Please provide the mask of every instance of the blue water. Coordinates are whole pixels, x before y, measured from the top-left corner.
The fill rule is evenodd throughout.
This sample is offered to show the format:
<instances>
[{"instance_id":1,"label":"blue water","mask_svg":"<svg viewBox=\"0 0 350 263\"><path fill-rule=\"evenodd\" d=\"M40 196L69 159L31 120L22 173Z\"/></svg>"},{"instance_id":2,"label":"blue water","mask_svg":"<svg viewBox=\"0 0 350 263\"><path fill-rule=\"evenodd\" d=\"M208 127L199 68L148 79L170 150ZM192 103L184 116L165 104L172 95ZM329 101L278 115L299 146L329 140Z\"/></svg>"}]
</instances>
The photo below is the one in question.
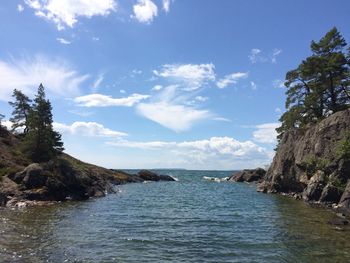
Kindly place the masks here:
<instances>
[{"instance_id":1,"label":"blue water","mask_svg":"<svg viewBox=\"0 0 350 263\"><path fill-rule=\"evenodd\" d=\"M310 207L302 202L279 196L257 193L254 185L238 183L206 181L202 177L227 177L231 172L170 170L161 172L177 177L179 182L166 182L131 184L118 186L118 193L103 198L93 199L83 202L73 202L44 207L27 208L20 210L0 210L0 262L189 262L350 262L350 250L349 233L347 229L337 229L325 223L334 216L330 211Z\"/></svg>"}]
</instances>

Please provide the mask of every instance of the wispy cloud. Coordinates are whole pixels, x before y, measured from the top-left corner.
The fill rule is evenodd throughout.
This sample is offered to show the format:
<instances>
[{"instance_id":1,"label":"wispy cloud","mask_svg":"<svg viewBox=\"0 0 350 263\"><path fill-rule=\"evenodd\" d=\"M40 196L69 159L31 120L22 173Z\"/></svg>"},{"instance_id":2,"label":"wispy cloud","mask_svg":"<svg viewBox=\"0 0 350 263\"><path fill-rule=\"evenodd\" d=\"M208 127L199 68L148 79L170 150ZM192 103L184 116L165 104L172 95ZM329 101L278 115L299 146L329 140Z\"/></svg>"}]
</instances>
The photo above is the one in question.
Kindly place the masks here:
<instances>
[{"instance_id":1,"label":"wispy cloud","mask_svg":"<svg viewBox=\"0 0 350 263\"><path fill-rule=\"evenodd\" d=\"M262 59L259 54L261 53L261 50L257 48L253 48L255 49L252 49L249 56L248 56L250 61L253 63L256 63L257 61Z\"/></svg>"},{"instance_id":2,"label":"wispy cloud","mask_svg":"<svg viewBox=\"0 0 350 263\"><path fill-rule=\"evenodd\" d=\"M18 12L20 12L20 13L24 11L24 7L20 4L18 4L17 7Z\"/></svg>"},{"instance_id":3,"label":"wispy cloud","mask_svg":"<svg viewBox=\"0 0 350 263\"><path fill-rule=\"evenodd\" d=\"M77 23L79 17L83 17L90 18L94 16L108 16L111 12L116 11L117 5L114 0L76 0L72 1L68 0L23 0L27 5L35 10L35 15L50 21L56 24L58 30L63 30L67 26L71 28Z\"/></svg>"},{"instance_id":4,"label":"wispy cloud","mask_svg":"<svg viewBox=\"0 0 350 263\"><path fill-rule=\"evenodd\" d=\"M137 105L137 109L140 114L145 117L153 121L158 123L163 126L177 132L185 131L189 129L197 122L210 118L211 116L210 112L206 110L199 110L191 107L187 107L183 105L178 105L167 102L157 102L155 103L142 103Z\"/></svg>"},{"instance_id":5,"label":"wispy cloud","mask_svg":"<svg viewBox=\"0 0 350 263\"><path fill-rule=\"evenodd\" d=\"M101 94L93 94L77 97L73 100L78 106L89 107L98 107L119 106L123 106L130 107L143 100L149 98L149 95L144 95L135 93L135 94L130 95L129 97L119 98L114 98L110 96Z\"/></svg>"},{"instance_id":6,"label":"wispy cloud","mask_svg":"<svg viewBox=\"0 0 350 263\"><path fill-rule=\"evenodd\" d=\"M256 129L253 133L253 137L254 141L267 144L275 144L277 135L276 128L280 127L280 123L266 123L264 124L258 125L255 127Z\"/></svg>"},{"instance_id":7,"label":"wispy cloud","mask_svg":"<svg viewBox=\"0 0 350 263\"><path fill-rule=\"evenodd\" d=\"M259 62L262 63L268 62L273 63L277 63L277 58L282 52L282 50L277 48L275 49L271 52L267 54L264 54L261 49L255 48L253 48L250 53L248 57L251 62L252 63L254 64Z\"/></svg>"},{"instance_id":8,"label":"wispy cloud","mask_svg":"<svg viewBox=\"0 0 350 263\"><path fill-rule=\"evenodd\" d=\"M250 84L252 90L257 90L257 84L253 81L251 81Z\"/></svg>"},{"instance_id":9,"label":"wispy cloud","mask_svg":"<svg viewBox=\"0 0 350 263\"><path fill-rule=\"evenodd\" d=\"M122 132L116 131L106 128L101 124L94 122L75 122L70 125L65 124L56 122L54 122L53 125L54 129L61 133L63 133L82 136L93 137L102 137L117 138L126 136L129 134Z\"/></svg>"},{"instance_id":10,"label":"wispy cloud","mask_svg":"<svg viewBox=\"0 0 350 263\"><path fill-rule=\"evenodd\" d=\"M234 73L227 75L223 78L219 80L216 84L218 88L222 89L228 86L228 85L235 84L241 79L243 78L247 78L248 77L248 73L240 72L236 72L238 73Z\"/></svg>"},{"instance_id":11,"label":"wispy cloud","mask_svg":"<svg viewBox=\"0 0 350 263\"><path fill-rule=\"evenodd\" d=\"M133 9L134 15L133 13L132 18L134 18L141 23L150 24L153 20L158 14L158 9L156 5L150 0L138 0L137 5L136 3L133 7Z\"/></svg>"},{"instance_id":12,"label":"wispy cloud","mask_svg":"<svg viewBox=\"0 0 350 263\"><path fill-rule=\"evenodd\" d=\"M95 92L97 91L104 79L104 74L102 73L98 75L96 79L92 85L92 91Z\"/></svg>"},{"instance_id":13,"label":"wispy cloud","mask_svg":"<svg viewBox=\"0 0 350 263\"><path fill-rule=\"evenodd\" d=\"M272 83L274 88L285 88L284 81L280 79L274 79Z\"/></svg>"},{"instance_id":14,"label":"wispy cloud","mask_svg":"<svg viewBox=\"0 0 350 263\"><path fill-rule=\"evenodd\" d=\"M170 10L170 2L171 4L172 0L163 0L163 8L167 14Z\"/></svg>"},{"instance_id":15,"label":"wispy cloud","mask_svg":"<svg viewBox=\"0 0 350 263\"><path fill-rule=\"evenodd\" d=\"M67 45L68 45L72 43L70 41L63 38L57 38L56 40L62 44Z\"/></svg>"},{"instance_id":16,"label":"wispy cloud","mask_svg":"<svg viewBox=\"0 0 350 263\"><path fill-rule=\"evenodd\" d=\"M86 74L82 75L65 61L56 59L48 58L44 56L37 56L33 58L19 59L12 58L11 60L7 61L0 60L0 100L8 101L9 100L14 89L20 90L28 95L33 95L40 83L42 83L50 94L67 97L80 95L80 87L90 76Z\"/></svg>"},{"instance_id":17,"label":"wispy cloud","mask_svg":"<svg viewBox=\"0 0 350 263\"><path fill-rule=\"evenodd\" d=\"M271 60L272 63L276 63L277 62L277 58L282 52L282 50L280 49L274 49L272 53Z\"/></svg>"},{"instance_id":18,"label":"wispy cloud","mask_svg":"<svg viewBox=\"0 0 350 263\"><path fill-rule=\"evenodd\" d=\"M199 96L194 92L183 91L178 85L171 85L164 88L158 93L151 98L149 102L138 104L136 108L139 114L163 126L176 132L182 132L188 130L196 124L202 121L209 120L215 120L217 116L206 109L199 108L197 103L191 103L192 101L203 102L208 98Z\"/></svg>"},{"instance_id":19,"label":"wispy cloud","mask_svg":"<svg viewBox=\"0 0 350 263\"><path fill-rule=\"evenodd\" d=\"M169 80L174 81L184 86L184 89L189 90L195 90L201 87L211 81L215 81L215 75L214 71L215 67L212 63L208 64L166 64L162 66L161 70L154 70L153 72L156 76L164 78Z\"/></svg>"}]
</instances>

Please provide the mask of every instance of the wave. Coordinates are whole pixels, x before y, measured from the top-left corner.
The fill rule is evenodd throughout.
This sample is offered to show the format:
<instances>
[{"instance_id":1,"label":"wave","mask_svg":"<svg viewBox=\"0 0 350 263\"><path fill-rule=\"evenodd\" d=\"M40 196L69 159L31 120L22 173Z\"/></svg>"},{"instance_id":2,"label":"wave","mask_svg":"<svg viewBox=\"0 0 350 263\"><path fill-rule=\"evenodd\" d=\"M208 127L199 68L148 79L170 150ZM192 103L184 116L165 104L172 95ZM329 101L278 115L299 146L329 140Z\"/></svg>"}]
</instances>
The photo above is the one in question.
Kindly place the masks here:
<instances>
[{"instance_id":1,"label":"wave","mask_svg":"<svg viewBox=\"0 0 350 263\"><path fill-rule=\"evenodd\" d=\"M214 177L210 177L204 176L203 179L208 181L217 182L222 182L227 181L229 177L220 178Z\"/></svg>"}]
</instances>

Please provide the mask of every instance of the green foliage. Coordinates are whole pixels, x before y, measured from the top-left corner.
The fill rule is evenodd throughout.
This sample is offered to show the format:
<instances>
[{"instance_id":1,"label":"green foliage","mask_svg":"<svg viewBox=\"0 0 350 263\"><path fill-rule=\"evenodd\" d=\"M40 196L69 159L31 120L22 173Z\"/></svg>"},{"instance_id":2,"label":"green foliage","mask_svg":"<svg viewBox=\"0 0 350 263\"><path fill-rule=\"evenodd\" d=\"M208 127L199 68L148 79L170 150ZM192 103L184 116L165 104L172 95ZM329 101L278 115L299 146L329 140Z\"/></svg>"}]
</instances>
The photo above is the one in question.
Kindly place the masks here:
<instances>
[{"instance_id":1,"label":"green foliage","mask_svg":"<svg viewBox=\"0 0 350 263\"><path fill-rule=\"evenodd\" d=\"M34 103L28 114L28 132L24 138L24 142L23 149L30 159L35 162L42 162L47 161L53 158L59 154L64 150L63 145L60 134L53 130L52 123L52 109L50 101L45 98L45 92L44 88L42 84L40 84Z\"/></svg>"},{"instance_id":2,"label":"green foliage","mask_svg":"<svg viewBox=\"0 0 350 263\"><path fill-rule=\"evenodd\" d=\"M307 156L301 165L305 170L308 176L310 176L314 175L316 171L321 170L321 171L325 171L330 164L330 161L327 159L322 158L318 158L313 155L309 155L311 156Z\"/></svg>"},{"instance_id":3,"label":"green foliage","mask_svg":"<svg viewBox=\"0 0 350 263\"><path fill-rule=\"evenodd\" d=\"M344 137L339 143L337 149L337 155L340 159L341 158L349 160L350 158L350 133L349 133L344 136Z\"/></svg>"},{"instance_id":4,"label":"green foliage","mask_svg":"<svg viewBox=\"0 0 350 263\"><path fill-rule=\"evenodd\" d=\"M326 183L328 183L337 188L342 192L344 192L347 184L346 180L345 182L343 182L337 177L327 177L326 179Z\"/></svg>"},{"instance_id":5,"label":"green foliage","mask_svg":"<svg viewBox=\"0 0 350 263\"><path fill-rule=\"evenodd\" d=\"M350 49L347 56L344 51L346 44L345 40L341 35L336 28L332 28L319 42L312 41L311 46L312 55L304 60L296 69L289 71L286 75L285 85L287 89L286 93L287 97L286 102L286 107L287 111L281 116L280 120L282 124L277 130L280 139L284 132L293 129L303 127L310 123L314 123L336 112L349 107L350 101Z\"/></svg>"},{"instance_id":6,"label":"green foliage","mask_svg":"<svg viewBox=\"0 0 350 263\"><path fill-rule=\"evenodd\" d=\"M12 125L12 131L18 131L18 128L23 129L23 133L26 134L28 131L28 118L31 107L30 105L31 101L27 96L20 91L16 89L13 92L14 102L9 102L10 105L14 108L12 114L12 118L10 118L10 120L13 124Z\"/></svg>"}]
</instances>

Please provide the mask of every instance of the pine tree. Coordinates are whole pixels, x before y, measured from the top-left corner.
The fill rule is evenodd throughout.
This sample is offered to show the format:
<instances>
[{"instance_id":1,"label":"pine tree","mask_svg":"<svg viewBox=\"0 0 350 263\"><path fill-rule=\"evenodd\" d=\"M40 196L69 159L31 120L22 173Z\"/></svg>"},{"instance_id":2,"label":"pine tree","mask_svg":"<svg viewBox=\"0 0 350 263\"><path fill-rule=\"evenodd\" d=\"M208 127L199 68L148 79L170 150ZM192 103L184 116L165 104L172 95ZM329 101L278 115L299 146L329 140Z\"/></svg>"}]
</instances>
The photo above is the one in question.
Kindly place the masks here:
<instances>
[{"instance_id":1,"label":"pine tree","mask_svg":"<svg viewBox=\"0 0 350 263\"><path fill-rule=\"evenodd\" d=\"M10 120L13 124L12 125L12 131L18 131L18 128L22 129L23 127L23 132L25 135L28 131L28 117L31 106L30 107L31 100L24 94L20 91L16 89L15 89L12 96L16 100L13 102L9 102L9 103L14 109L12 113L12 118L10 118Z\"/></svg>"},{"instance_id":2,"label":"pine tree","mask_svg":"<svg viewBox=\"0 0 350 263\"><path fill-rule=\"evenodd\" d=\"M349 107L350 101L350 48L347 56L344 52L344 49L347 44L336 28L332 28L319 42L311 41L311 47L312 55L304 60L297 68L287 73L285 84L287 91L286 107L287 111L281 116L280 120L282 124L277 130L279 134L278 138L281 138L284 132L290 129L301 128L310 123L318 121L336 112Z\"/></svg>"},{"instance_id":3,"label":"pine tree","mask_svg":"<svg viewBox=\"0 0 350 263\"><path fill-rule=\"evenodd\" d=\"M29 113L28 120L28 132L24 139L24 150L34 162L42 162L47 161L53 158L59 154L64 150L63 146L63 142L61 140L61 135L57 132L53 130L52 109L50 101L45 98L45 92L44 88L42 84L40 84L37 95L34 100L34 104L32 108Z\"/></svg>"}]
</instances>

